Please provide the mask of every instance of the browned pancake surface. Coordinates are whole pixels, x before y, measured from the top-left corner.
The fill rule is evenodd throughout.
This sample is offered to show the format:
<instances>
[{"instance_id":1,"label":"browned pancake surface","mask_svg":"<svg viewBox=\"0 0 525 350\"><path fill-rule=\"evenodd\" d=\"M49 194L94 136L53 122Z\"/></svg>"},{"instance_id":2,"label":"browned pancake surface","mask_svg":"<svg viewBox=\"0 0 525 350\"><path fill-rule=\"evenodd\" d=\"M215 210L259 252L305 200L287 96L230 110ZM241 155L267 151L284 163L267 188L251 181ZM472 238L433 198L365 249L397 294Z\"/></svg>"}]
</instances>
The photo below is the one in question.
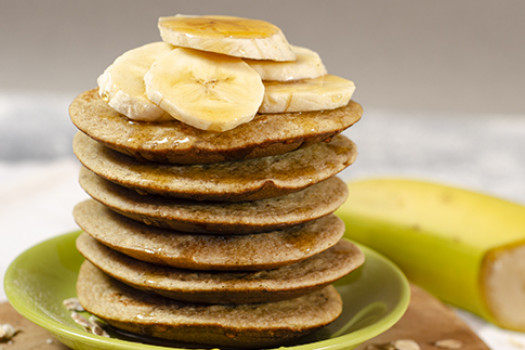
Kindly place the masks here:
<instances>
[{"instance_id":1,"label":"browned pancake surface","mask_svg":"<svg viewBox=\"0 0 525 350\"><path fill-rule=\"evenodd\" d=\"M221 304L235 304L269 302L294 298L324 287L359 267L364 261L364 254L352 243L342 240L336 245L321 253L300 262L275 269L255 272L198 272L167 267L139 261L106 247L85 233L77 238L77 247L81 254L93 264L110 276L135 288L160 294L177 300L202 303Z\"/></svg>"},{"instance_id":2,"label":"browned pancake surface","mask_svg":"<svg viewBox=\"0 0 525 350\"><path fill-rule=\"evenodd\" d=\"M196 129L175 120L168 122L157 123L133 121L115 111L100 98L96 90L90 90L79 95L70 106L70 115L73 122L80 130L107 146L137 158L159 162L182 163L203 163L254 158L285 153L293 150L306 143L313 143L325 140L347 128L359 120L362 114L362 109L360 105L352 101L346 106L339 109L314 112L271 114L258 115L250 122L228 131L219 133Z\"/></svg>"},{"instance_id":3,"label":"browned pancake surface","mask_svg":"<svg viewBox=\"0 0 525 350\"><path fill-rule=\"evenodd\" d=\"M93 200L87 200L76 205L73 212L76 222L83 230L102 243L120 252L140 260L181 268L204 270L258 270L274 268L302 260L319 253L336 244L344 233L344 223L333 214L304 224L288 227L282 230L246 235L231 235L227 236L181 233L171 230L148 226L121 216Z\"/></svg>"},{"instance_id":4,"label":"browned pancake surface","mask_svg":"<svg viewBox=\"0 0 525 350\"><path fill-rule=\"evenodd\" d=\"M335 211L345 200L347 196L347 187L343 181L334 177L300 191L274 198L243 202L205 202L163 197L152 195L141 195L136 192L103 179L85 168L81 168L79 177L82 188L93 198L121 214L149 225L174 229L186 232L192 232L216 234L242 234L268 231L313 220L327 215Z\"/></svg>"},{"instance_id":5,"label":"browned pancake surface","mask_svg":"<svg viewBox=\"0 0 525 350\"><path fill-rule=\"evenodd\" d=\"M165 165L150 163L145 163L111 150L94 141L84 134L78 132L73 141L74 152L84 166L105 179L144 192L196 200L217 200L230 201L253 200L274 197L297 191L334 176L352 163L357 155L356 145L344 136L338 135L329 143L320 143L312 144L286 154L242 161L195 165Z\"/></svg>"},{"instance_id":6,"label":"browned pancake surface","mask_svg":"<svg viewBox=\"0 0 525 350\"><path fill-rule=\"evenodd\" d=\"M109 277L86 261L81 265L77 285L77 294L80 302L86 310L118 328L144 335L186 342L205 344L213 346L256 347L266 347L296 338L334 321L342 311L342 301L334 287L330 286L298 298L269 303L231 305L211 305L182 303L156 295L152 295L131 288Z\"/></svg>"}]
</instances>

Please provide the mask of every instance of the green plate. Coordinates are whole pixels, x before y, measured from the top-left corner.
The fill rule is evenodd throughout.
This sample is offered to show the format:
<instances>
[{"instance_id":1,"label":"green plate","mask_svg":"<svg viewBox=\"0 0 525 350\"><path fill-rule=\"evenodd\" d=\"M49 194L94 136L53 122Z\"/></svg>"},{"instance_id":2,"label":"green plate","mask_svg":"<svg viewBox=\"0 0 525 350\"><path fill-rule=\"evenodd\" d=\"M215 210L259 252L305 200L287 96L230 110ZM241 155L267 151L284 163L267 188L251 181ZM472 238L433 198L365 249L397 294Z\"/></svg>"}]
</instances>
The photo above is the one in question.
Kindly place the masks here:
<instances>
[{"instance_id":1,"label":"green plate","mask_svg":"<svg viewBox=\"0 0 525 350\"><path fill-rule=\"evenodd\" d=\"M75 296L75 286L78 270L83 259L74 246L78 231L50 239L27 250L13 261L6 272L4 283L6 294L13 307L26 318L53 333L57 339L72 349L81 350L104 349L135 350L170 350L182 348L164 346L160 343L147 344L130 340L123 335L110 338L95 336L85 331L71 319L70 314L63 305L63 300ZM280 350L349 349L387 330L404 314L409 302L409 288L407 280L399 269L384 257L366 247L359 245L366 255L366 263L361 267L335 284L342 296L344 305L342 316L332 324L302 339L298 343L279 348Z\"/></svg>"}]
</instances>

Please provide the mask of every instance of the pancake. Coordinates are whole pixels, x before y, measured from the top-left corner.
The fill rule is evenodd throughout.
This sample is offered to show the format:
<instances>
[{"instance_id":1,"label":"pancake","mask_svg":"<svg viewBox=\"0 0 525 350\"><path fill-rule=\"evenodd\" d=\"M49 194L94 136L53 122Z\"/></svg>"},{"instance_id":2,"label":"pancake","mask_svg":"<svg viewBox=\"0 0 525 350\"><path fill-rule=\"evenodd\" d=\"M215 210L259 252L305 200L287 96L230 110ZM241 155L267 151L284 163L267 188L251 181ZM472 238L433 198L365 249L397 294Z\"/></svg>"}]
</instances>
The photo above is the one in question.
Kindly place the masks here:
<instances>
[{"instance_id":1,"label":"pancake","mask_svg":"<svg viewBox=\"0 0 525 350\"><path fill-rule=\"evenodd\" d=\"M114 151L94 141L81 132L76 134L73 144L73 149L77 157L84 166L105 179L139 191L167 196L197 200L236 201L261 199L275 197L300 190L334 176L352 163L358 154L354 143L342 135L335 136L330 143L316 143L282 155L240 161L198 165L164 165L142 162Z\"/></svg>"},{"instance_id":2,"label":"pancake","mask_svg":"<svg viewBox=\"0 0 525 350\"><path fill-rule=\"evenodd\" d=\"M143 261L187 269L208 270L260 270L278 267L302 260L319 253L336 244L344 233L344 223L333 214L304 224L291 226L277 231L247 235L230 235L226 236L182 233L176 231L148 226L121 216L93 200L87 200L76 205L73 214L78 225L95 239L107 246L122 253Z\"/></svg>"},{"instance_id":3,"label":"pancake","mask_svg":"<svg viewBox=\"0 0 525 350\"><path fill-rule=\"evenodd\" d=\"M159 123L133 121L113 110L99 96L96 89L81 93L72 103L69 110L72 121L79 129L94 139L109 147L142 160L175 163L201 163L218 162L254 158L285 153L296 149L305 144L327 140L358 121L363 113L360 105L352 101L346 106L339 109L314 112L271 114L258 115L250 122L228 131L219 133L197 129L175 120Z\"/></svg>"},{"instance_id":4,"label":"pancake","mask_svg":"<svg viewBox=\"0 0 525 350\"><path fill-rule=\"evenodd\" d=\"M242 234L268 231L313 220L327 215L335 211L345 200L347 196L347 186L342 180L334 177L300 191L279 197L245 202L205 202L163 197L152 195L141 195L134 191L105 180L83 167L80 172L80 185L91 197L115 211L127 217L154 226L174 229L185 232L193 232L215 234Z\"/></svg>"},{"instance_id":5,"label":"pancake","mask_svg":"<svg viewBox=\"0 0 525 350\"><path fill-rule=\"evenodd\" d=\"M321 253L300 262L275 269L255 272L200 272L178 269L141 262L111 249L98 242L84 232L77 240L76 244L80 253L95 266L110 276L134 288L157 293L161 295L181 301L217 304L234 304L255 303L276 301L294 298L324 287L338 279L343 277L360 266L364 261L364 254L352 243L342 240L336 245Z\"/></svg>"},{"instance_id":6,"label":"pancake","mask_svg":"<svg viewBox=\"0 0 525 350\"><path fill-rule=\"evenodd\" d=\"M77 281L77 293L80 303L86 310L119 329L143 335L179 341L229 347L256 348L267 347L285 342L296 338L328 324L336 319L342 311L342 300L332 285L315 292L293 299L269 303L232 305L211 305L184 303L133 289L109 277L87 261L82 264Z\"/></svg>"}]
</instances>

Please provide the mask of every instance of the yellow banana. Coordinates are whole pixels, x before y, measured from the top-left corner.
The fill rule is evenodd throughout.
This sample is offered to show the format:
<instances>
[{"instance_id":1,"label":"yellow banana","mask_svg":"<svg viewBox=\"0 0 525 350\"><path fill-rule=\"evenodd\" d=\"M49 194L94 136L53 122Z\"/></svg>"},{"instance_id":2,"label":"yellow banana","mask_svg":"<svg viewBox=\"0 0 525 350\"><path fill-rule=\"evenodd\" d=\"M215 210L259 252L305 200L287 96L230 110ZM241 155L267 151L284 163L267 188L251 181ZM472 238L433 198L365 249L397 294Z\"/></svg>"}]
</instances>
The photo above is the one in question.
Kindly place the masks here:
<instances>
[{"instance_id":1,"label":"yellow banana","mask_svg":"<svg viewBox=\"0 0 525 350\"><path fill-rule=\"evenodd\" d=\"M358 181L349 183L349 199L337 212L347 225L347 236L380 251L399 265L413 282L422 286L445 301L473 312L503 327L525 332L525 207L520 205L479 193L428 182L405 179L382 178Z\"/></svg>"},{"instance_id":2,"label":"yellow banana","mask_svg":"<svg viewBox=\"0 0 525 350\"><path fill-rule=\"evenodd\" d=\"M304 79L313 79L327 74L327 71L319 55L315 52L307 48L292 45L291 47L293 52L295 53L296 59L293 61L280 62L268 60L260 60L244 59L248 64L259 73L263 81L290 81Z\"/></svg>"},{"instance_id":3,"label":"yellow banana","mask_svg":"<svg viewBox=\"0 0 525 350\"><path fill-rule=\"evenodd\" d=\"M338 108L347 105L355 90L355 84L351 81L338 76L328 74L317 78L286 82L272 81L264 81L264 97L261 105L259 109L259 113L278 113L299 112L332 109Z\"/></svg>"},{"instance_id":4,"label":"yellow banana","mask_svg":"<svg viewBox=\"0 0 525 350\"><path fill-rule=\"evenodd\" d=\"M129 50L120 56L98 77L97 82L99 86L99 94L106 99L109 105L115 110L131 119L147 121L168 120L170 119L166 112L147 99L145 90L145 86L143 78L145 73L149 70L154 61L173 50L173 46L164 42L154 42Z\"/></svg>"},{"instance_id":5,"label":"yellow banana","mask_svg":"<svg viewBox=\"0 0 525 350\"><path fill-rule=\"evenodd\" d=\"M258 73L240 58L227 56L214 53L182 48L176 48L155 61L144 76L145 90L148 98L170 114L175 119L199 129L218 131L224 131L232 129L241 124L250 121L255 116L262 102L264 94L264 86Z\"/></svg>"},{"instance_id":6,"label":"yellow banana","mask_svg":"<svg viewBox=\"0 0 525 350\"><path fill-rule=\"evenodd\" d=\"M179 46L244 58L263 60L286 61L295 61L295 54L281 30L276 26L265 21L228 16L189 16L179 14L175 16L159 17L158 26L163 41Z\"/></svg>"}]
</instances>

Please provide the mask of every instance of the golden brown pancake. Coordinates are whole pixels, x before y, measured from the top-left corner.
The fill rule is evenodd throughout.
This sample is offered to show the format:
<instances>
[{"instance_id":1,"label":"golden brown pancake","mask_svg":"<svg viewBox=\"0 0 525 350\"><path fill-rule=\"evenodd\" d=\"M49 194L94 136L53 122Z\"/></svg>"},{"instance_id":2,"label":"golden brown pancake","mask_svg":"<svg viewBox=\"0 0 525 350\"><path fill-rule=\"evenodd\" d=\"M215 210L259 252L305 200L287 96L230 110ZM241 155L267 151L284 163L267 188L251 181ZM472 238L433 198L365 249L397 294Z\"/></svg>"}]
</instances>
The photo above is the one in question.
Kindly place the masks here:
<instances>
[{"instance_id":1,"label":"golden brown pancake","mask_svg":"<svg viewBox=\"0 0 525 350\"><path fill-rule=\"evenodd\" d=\"M285 154L241 161L196 165L165 165L141 162L112 150L94 141L81 132L76 134L73 144L74 152L83 165L98 175L110 181L139 191L167 196L197 200L235 201L252 200L275 197L300 190L334 176L352 163L358 154L354 143L342 135L335 136L329 144L323 142L309 145Z\"/></svg>"},{"instance_id":2,"label":"golden brown pancake","mask_svg":"<svg viewBox=\"0 0 525 350\"><path fill-rule=\"evenodd\" d=\"M333 212L345 201L347 194L347 186L342 180L334 177L297 192L274 198L243 202L205 202L163 197L152 195L141 195L136 192L103 179L85 168L81 168L79 177L81 186L91 197L115 211L132 219L154 226L174 229L179 231L215 234L242 234L268 231L317 219Z\"/></svg>"},{"instance_id":3,"label":"golden brown pancake","mask_svg":"<svg viewBox=\"0 0 525 350\"><path fill-rule=\"evenodd\" d=\"M220 346L248 348L257 347L267 347L297 338L334 321L342 312L342 301L334 287L330 286L297 298L274 302L257 304L223 305L212 305L185 303L139 291L109 277L87 261L82 264L77 281L77 295L82 306L88 311L117 328L142 335L179 341Z\"/></svg>"},{"instance_id":4,"label":"golden brown pancake","mask_svg":"<svg viewBox=\"0 0 525 350\"><path fill-rule=\"evenodd\" d=\"M295 298L321 288L346 275L360 266L364 261L364 255L354 244L342 239L338 244L321 253L300 262L275 269L253 272L199 272L174 268L147 263L134 259L111 249L98 242L84 232L77 240L77 247L81 254L94 265L110 276L126 284L138 289L155 293L181 301L217 304L238 304L268 302Z\"/></svg>"},{"instance_id":5,"label":"golden brown pancake","mask_svg":"<svg viewBox=\"0 0 525 350\"><path fill-rule=\"evenodd\" d=\"M175 163L197 164L255 158L289 152L305 144L327 140L358 121L362 114L362 107L352 100L347 106L333 110L311 112L258 115L250 122L228 131L219 133L197 129L175 120L158 123L133 121L113 110L99 96L96 89L81 93L72 103L69 110L72 121L79 129L94 139L114 149L142 160Z\"/></svg>"},{"instance_id":6,"label":"golden brown pancake","mask_svg":"<svg viewBox=\"0 0 525 350\"><path fill-rule=\"evenodd\" d=\"M87 200L76 205L73 214L78 225L95 239L113 249L139 260L186 269L209 270L258 270L274 268L302 260L319 253L336 244L344 233L344 223L333 214L304 224L292 226L276 231L246 235L230 235L226 236L182 233L176 231L148 226L122 216L114 212L93 200Z\"/></svg>"}]
</instances>

